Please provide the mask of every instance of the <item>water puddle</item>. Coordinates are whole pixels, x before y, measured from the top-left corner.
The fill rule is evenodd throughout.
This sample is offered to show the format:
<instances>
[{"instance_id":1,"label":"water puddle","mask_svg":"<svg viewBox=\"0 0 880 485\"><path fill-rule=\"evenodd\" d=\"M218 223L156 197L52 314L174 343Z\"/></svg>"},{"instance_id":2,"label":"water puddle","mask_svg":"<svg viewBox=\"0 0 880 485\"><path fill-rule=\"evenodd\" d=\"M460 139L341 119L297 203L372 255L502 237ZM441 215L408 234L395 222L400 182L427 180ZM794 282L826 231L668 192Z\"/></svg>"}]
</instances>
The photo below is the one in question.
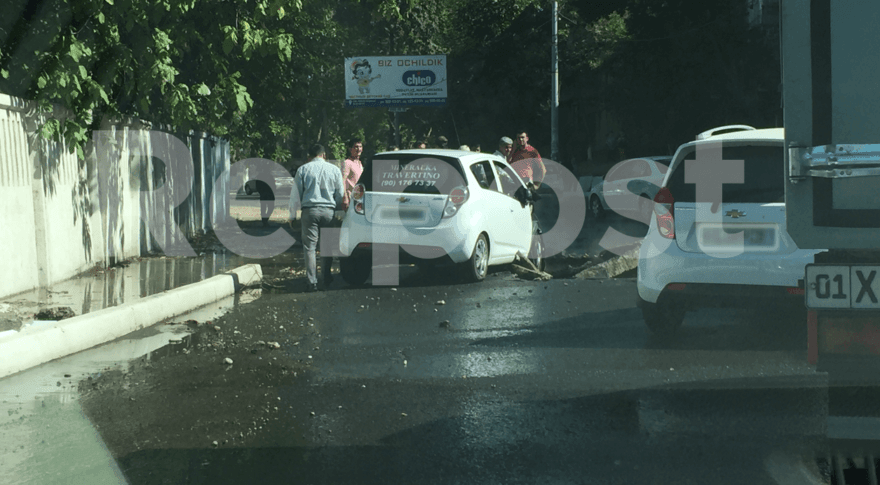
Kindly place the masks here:
<instances>
[{"instance_id":1,"label":"water puddle","mask_svg":"<svg viewBox=\"0 0 880 485\"><path fill-rule=\"evenodd\" d=\"M212 253L195 258L175 258L159 257L138 259L115 267L92 271L48 287L21 293L0 299L0 332L16 330L35 321L34 314L44 308L70 307L75 315L80 315L134 301L144 297L197 282L246 264L256 263L261 265L264 275L271 275L285 268L302 266L302 251L292 250L272 258L262 259L249 259L234 254Z\"/></svg>"}]
</instances>

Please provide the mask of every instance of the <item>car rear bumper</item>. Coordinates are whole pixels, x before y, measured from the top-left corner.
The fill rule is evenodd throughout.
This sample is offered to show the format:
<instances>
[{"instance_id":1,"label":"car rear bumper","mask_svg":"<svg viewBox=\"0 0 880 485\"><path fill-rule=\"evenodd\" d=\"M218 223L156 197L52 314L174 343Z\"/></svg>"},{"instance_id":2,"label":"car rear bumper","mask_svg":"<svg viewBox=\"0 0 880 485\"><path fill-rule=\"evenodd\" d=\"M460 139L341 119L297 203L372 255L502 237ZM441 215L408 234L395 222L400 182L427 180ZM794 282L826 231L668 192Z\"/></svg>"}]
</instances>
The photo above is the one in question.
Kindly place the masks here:
<instances>
[{"instance_id":1,"label":"car rear bumper","mask_svg":"<svg viewBox=\"0 0 880 485\"><path fill-rule=\"evenodd\" d=\"M377 264L414 264L447 265L455 262L448 255L443 248L427 246L404 246L389 244L382 244L360 243L348 257L357 258L369 258Z\"/></svg>"},{"instance_id":2,"label":"car rear bumper","mask_svg":"<svg viewBox=\"0 0 880 485\"><path fill-rule=\"evenodd\" d=\"M652 301L644 299L640 294L637 303L640 308L647 305L660 304L688 310L703 308L742 308L765 307L779 308L783 306L794 309L805 309L802 288L792 287L756 285L690 283L670 283L660 291L658 297Z\"/></svg>"},{"instance_id":3,"label":"car rear bumper","mask_svg":"<svg viewBox=\"0 0 880 485\"><path fill-rule=\"evenodd\" d=\"M711 288L716 287L721 291L715 295L710 291L706 296L708 301L714 296L725 296L725 290L742 287L745 296L761 297L764 291L774 299L778 291L786 292L786 288L796 288L802 282L806 265L813 262L815 254L820 251L799 249L789 254L747 253L727 258L713 257L703 253L691 253L680 250L673 240L656 241L650 236L643 241L639 256L637 286L640 298L648 302L657 302L659 297L670 284L685 284L697 291L700 287ZM734 293L735 300L740 293Z\"/></svg>"},{"instance_id":4,"label":"car rear bumper","mask_svg":"<svg viewBox=\"0 0 880 485\"><path fill-rule=\"evenodd\" d=\"M364 216L348 211L340 233L340 251L343 256L348 256L361 246L366 245L399 246L405 250L400 253L405 255L407 260L413 262L420 259L431 259L446 258L456 263L467 261L470 257L475 241L466 240L473 231L462 230L452 220L446 219L434 227L407 227L399 225L376 225L368 223Z\"/></svg>"}]
</instances>

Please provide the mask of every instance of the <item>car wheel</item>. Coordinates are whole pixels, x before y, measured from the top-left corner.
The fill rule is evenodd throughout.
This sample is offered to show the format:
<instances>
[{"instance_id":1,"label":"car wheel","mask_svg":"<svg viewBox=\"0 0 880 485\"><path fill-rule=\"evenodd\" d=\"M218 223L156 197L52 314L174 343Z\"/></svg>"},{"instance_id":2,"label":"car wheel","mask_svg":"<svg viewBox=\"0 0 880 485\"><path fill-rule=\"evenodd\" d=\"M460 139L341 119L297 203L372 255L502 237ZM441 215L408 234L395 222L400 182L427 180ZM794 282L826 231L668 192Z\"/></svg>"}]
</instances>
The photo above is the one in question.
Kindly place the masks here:
<instances>
[{"instance_id":1,"label":"car wheel","mask_svg":"<svg viewBox=\"0 0 880 485\"><path fill-rule=\"evenodd\" d=\"M644 321L651 332L656 335L662 337L673 336L683 323L686 311L682 308L673 307L667 304L662 304L642 302L641 307Z\"/></svg>"},{"instance_id":2,"label":"car wheel","mask_svg":"<svg viewBox=\"0 0 880 485\"><path fill-rule=\"evenodd\" d=\"M605 211L602 205L601 201L597 195L593 195L590 200L590 211L592 215L595 219L599 220L603 219L605 215Z\"/></svg>"},{"instance_id":3,"label":"car wheel","mask_svg":"<svg viewBox=\"0 0 880 485\"><path fill-rule=\"evenodd\" d=\"M354 286L360 286L365 283L371 271L371 258L367 256L340 258L340 273L344 281L348 284Z\"/></svg>"},{"instance_id":4,"label":"car wheel","mask_svg":"<svg viewBox=\"0 0 880 485\"><path fill-rule=\"evenodd\" d=\"M471 256L469 260L463 264L464 276L470 282L479 282L484 280L488 271L488 265L490 250L488 238L485 234L480 234L476 242Z\"/></svg>"},{"instance_id":5,"label":"car wheel","mask_svg":"<svg viewBox=\"0 0 880 485\"><path fill-rule=\"evenodd\" d=\"M545 270L546 263L544 257L543 236L539 233L533 235L531 246L528 258L535 267L541 271Z\"/></svg>"}]
</instances>

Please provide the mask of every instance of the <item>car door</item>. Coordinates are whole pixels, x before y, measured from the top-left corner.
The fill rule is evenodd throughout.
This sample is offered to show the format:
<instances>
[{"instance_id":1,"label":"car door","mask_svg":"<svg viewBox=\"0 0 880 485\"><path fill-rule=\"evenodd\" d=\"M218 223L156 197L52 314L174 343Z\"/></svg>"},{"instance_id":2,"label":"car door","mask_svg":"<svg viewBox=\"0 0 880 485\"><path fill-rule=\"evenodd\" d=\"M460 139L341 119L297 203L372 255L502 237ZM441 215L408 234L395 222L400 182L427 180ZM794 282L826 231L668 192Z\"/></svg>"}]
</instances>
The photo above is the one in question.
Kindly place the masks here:
<instances>
[{"instance_id":1,"label":"car door","mask_svg":"<svg viewBox=\"0 0 880 485\"><path fill-rule=\"evenodd\" d=\"M515 197L518 190L526 190L522 181L513 169L505 162L498 160L493 160L492 166L496 173L497 186L495 190L502 196L503 206L506 210L504 228L505 236L509 241L512 256L515 256L518 251L527 256L531 245L532 233L532 205L528 203L524 205Z\"/></svg>"},{"instance_id":2,"label":"car door","mask_svg":"<svg viewBox=\"0 0 880 485\"><path fill-rule=\"evenodd\" d=\"M476 187L470 187L473 206L479 213L478 220L482 221L482 227L474 229L487 231L490 242L490 256L492 260L509 258L511 253L511 240L505 227L508 210L506 202L506 197L497 190L497 176L488 160L483 160L471 164L469 168L477 183Z\"/></svg>"}]
</instances>

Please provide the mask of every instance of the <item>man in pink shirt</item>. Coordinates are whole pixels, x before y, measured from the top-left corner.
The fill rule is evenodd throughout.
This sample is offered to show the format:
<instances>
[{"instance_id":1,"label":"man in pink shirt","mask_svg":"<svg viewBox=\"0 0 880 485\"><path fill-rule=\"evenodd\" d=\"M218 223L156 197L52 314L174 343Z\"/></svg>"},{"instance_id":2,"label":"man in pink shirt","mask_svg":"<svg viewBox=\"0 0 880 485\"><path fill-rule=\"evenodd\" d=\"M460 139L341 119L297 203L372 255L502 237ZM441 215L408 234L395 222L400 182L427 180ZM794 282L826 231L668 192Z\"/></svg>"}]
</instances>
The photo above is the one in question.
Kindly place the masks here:
<instances>
[{"instance_id":1,"label":"man in pink shirt","mask_svg":"<svg viewBox=\"0 0 880 485\"><path fill-rule=\"evenodd\" d=\"M342 173L344 188L343 205L343 210L347 210L349 205L350 195L352 191L363 171L361 156L363 152L363 145L360 139L354 138L349 141L348 147L349 153L342 166Z\"/></svg>"}]
</instances>

